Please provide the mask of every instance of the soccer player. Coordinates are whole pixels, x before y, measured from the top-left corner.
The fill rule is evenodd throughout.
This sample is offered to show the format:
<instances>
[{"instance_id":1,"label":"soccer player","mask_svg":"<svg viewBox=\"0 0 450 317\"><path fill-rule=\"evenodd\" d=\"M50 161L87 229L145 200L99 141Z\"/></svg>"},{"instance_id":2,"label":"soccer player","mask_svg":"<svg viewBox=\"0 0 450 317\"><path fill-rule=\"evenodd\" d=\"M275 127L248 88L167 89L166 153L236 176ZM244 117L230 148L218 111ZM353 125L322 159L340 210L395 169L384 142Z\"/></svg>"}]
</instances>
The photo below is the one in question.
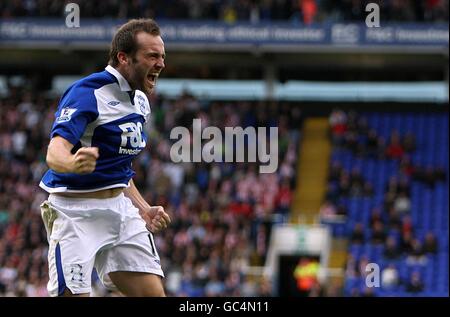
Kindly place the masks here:
<instances>
[{"instance_id":1,"label":"soccer player","mask_svg":"<svg viewBox=\"0 0 450 317\"><path fill-rule=\"evenodd\" d=\"M72 84L61 98L52 129L46 159L49 169L42 178L39 186L49 193L49 197L41 206L41 213L46 228L49 245L49 276L48 289L50 296L70 296L74 295L89 296L91 291L91 276L94 266L101 281L107 288L117 290L127 296L165 296L162 280L163 274L152 234L167 227L171 219L161 206L150 206L143 198L133 182L132 160L145 148L147 139L142 126L149 120L150 108L148 98L155 86L158 76L165 66L165 50L158 25L151 19L130 20L120 27L112 40L108 65L104 71L92 74Z\"/></svg>"}]
</instances>

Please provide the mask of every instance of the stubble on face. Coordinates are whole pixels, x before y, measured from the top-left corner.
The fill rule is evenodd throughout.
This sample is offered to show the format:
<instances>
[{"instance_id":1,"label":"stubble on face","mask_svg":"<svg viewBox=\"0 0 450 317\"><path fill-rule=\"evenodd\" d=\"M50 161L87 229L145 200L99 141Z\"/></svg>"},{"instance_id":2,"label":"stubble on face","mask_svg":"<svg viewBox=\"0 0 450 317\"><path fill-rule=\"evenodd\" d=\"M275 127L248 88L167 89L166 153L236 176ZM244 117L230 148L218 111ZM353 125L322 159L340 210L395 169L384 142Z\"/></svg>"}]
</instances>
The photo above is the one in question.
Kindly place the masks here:
<instances>
[{"instance_id":1,"label":"stubble on face","mask_svg":"<svg viewBox=\"0 0 450 317\"><path fill-rule=\"evenodd\" d=\"M156 85L157 79L164 66L165 51L164 50L164 44L160 36L154 36L144 32L136 34L136 40L138 45L138 49L134 56L130 60L128 64L129 72L128 80L131 87L142 91L148 96L150 96Z\"/></svg>"}]
</instances>

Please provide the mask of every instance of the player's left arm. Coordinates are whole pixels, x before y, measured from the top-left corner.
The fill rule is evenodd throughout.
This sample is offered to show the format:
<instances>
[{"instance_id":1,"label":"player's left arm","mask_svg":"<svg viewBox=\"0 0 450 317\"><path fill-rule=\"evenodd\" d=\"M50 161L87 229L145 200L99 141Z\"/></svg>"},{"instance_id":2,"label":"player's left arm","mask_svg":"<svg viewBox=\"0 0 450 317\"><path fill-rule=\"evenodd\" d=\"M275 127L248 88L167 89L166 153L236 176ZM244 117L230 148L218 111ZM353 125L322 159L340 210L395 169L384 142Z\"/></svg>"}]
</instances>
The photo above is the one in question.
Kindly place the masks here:
<instances>
[{"instance_id":1,"label":"player's left arm","mask_svg":"<svg viewBox=\"0 0 450 317\"><path fill-rule=\"evenodd\" d=\"M164 229L169 225L171 221L170 217L164 210L163 206L151 206L147 203L138 190L135 185L132 178L129 183L129 187L124 190L125 196L129 198L132 202L135 207L139 209L139 213L146 223L147 229L153 233L156 233Z\"/></svg>"}]
</instances>

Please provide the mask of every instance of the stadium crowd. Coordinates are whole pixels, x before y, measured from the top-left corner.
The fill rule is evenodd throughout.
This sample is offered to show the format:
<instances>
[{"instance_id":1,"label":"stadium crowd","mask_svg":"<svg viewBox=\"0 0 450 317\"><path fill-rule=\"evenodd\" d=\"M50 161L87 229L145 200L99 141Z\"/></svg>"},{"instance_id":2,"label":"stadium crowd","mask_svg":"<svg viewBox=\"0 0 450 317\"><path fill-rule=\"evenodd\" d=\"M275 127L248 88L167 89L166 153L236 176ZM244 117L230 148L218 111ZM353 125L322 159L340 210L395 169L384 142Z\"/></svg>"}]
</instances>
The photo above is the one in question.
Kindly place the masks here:
<instances>
[{"instance_id":1,"label":"stadium crowd","mask_svg":"<svg viewBox=\"0 0 450 317\"><path fill-rule=\"evenodd\" d=\"M345 204L342 199L348 197L355 199L371 196L365 190L365 182L358 169L354 168L350 173L344 169L341 161L337 160L331 162L329 177L329 188L321 209L322 220L328 222L343 221L350 225L354 223L352 230L343 236L349 239L350 246L357 250L368 245L364 250L381 249L380 257L388 262L381 275L383 287L389 290L399 290L401 285L406 293L419 293L425 291L425 283L418 268L426 266L430 257L435 257L441 249L435 232L428 230L421 238L417 233L418 224L414 222L411 214L412 200L412 183L419 182L432 192L437 185L447 182L447 174L444 166L421 166L414 163L411 157L418 147L414 133L406 132L403 136L396 130L391 130L388 144L382 136L377 135L377 131L369 126L366 118L352 111L347 112L337 109L330 114L330 136L334 151L349 152L354 158L375 160L377 162L396 161L397 171L391 175L387 183L376 189L383 191L384 198L380 205L374 200L369 200L370 214L367 222L347 217L348 199ZM354 253L349 252L345 271L346 280L356 280L367 275L366 265L374 260L368 253L362 253L357 259ZM374 291L368 288L362 291L356 286L346 295L357 296L375 296ZM403 265L413 268L409 276L400 276L398 268Z\"/></svg>"},{"instance_id":2,"label":"stadium crowd","mask_svg":"<svg viewBox=\"0 0 450 317\"><path fill-rule=\"evenodd\" d=\"M149 1L141 0L126 1L112 0L96 2L85 0L72 0L68 1L50 0L5 0L0 3L0 16L4 18L13 17L56 17L64 15L64 6L70 2L79 4L82 18L125 18L152 17L159 20L166 19L212 20L233 23L239 21L249 21L253 23L264 21L285 21L302 22L306 24L321 22L364 21L367 14L365 8L368 3L379 3L381 12L381 20L400 22L430 21L443 22L448 21L448 0L422 0L418 1L404 0L381 1L377 0L345 0L341 1L323 0L266 0L262 1L250 0L228 0L224 1L208 0L153 0Z\"/></svg>"},{"instance_id":3,"label":"stadium crowd","mask_svg":"<svg viewBox=\"0 0 450 317\"><path fill-rule=\"evenodd\" d=\"M136 172L135 183L143 192L145 198L153 205L162 205L171 215L173 222L167 230L156 236L156 242L166 276L167 294L173 296L266 296L273 293L269 280L255 283L255 279L244 271L249 265L263 265L273 220L287 214L295 180L295 168L299 138L299 124L301 113L298 108L274 104L237 102L209 102L197 100L187 93L174 101L155 95L152 101L152 122L148 128L149 140L146 150L142 152L133 166ZM45 230L40 217L39 205L48 195L37 187L41 176L47 169L45 161L46 149L58 99L13 88L8 97L0 99L0 296L47 296L46 283L48 279L47 266L47 244ZM193 118L202 118L202 127L216 126L222 129L226 126L259 127L277 126L279 130L279 159L278 172L274 174L258 174L258 163L172 163L170 156L171 144L177 140L170 140L170 130L176 126L186 126L192 131ZM94 295L115 295L102 289L94 273Z\"/></svg>"}]
</instances>

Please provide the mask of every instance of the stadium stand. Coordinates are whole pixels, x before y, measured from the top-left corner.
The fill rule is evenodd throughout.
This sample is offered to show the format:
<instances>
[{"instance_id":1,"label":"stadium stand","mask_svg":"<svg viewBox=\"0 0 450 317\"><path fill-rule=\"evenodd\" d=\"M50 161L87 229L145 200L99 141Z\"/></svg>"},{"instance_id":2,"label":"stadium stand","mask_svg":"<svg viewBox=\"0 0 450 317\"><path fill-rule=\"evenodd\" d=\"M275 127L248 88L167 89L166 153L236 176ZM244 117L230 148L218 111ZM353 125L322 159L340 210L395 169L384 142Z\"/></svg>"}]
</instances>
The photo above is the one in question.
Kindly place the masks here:
<instances>
[{"instance_id":1,"label":"stadium stand","mask_svg":"<svg viewBox=\"0 0 450 317\"><path fill-rule=\"evenodd\" d=\"M87 0L74 0L73 3L78 3L84 17L95 18L137 18L143 16L152 17L157 19L204 20L215 20L231 23L239 21L249 21L255 23L262 21L275 21L286 20L308 24L319 22L358 21L363 21L366 15L365 8L368 3L379 3L384 20L400 22L425 21L443 22L448 21L448 0L394 1L370 1L366 0L352 1L312 0L301 0L297 1L283 0L254 1L250 0L223 1L193 0L149 1L109 1L96 4ZM33 0L23 1L5 0L0 5L1 17L5 18L30 16L43 17L55 17L63 15L65 2L56 0Z\"/></svg>"},{"instance_id":2,"label":"stadium stand","mask_svg":"<svg viewBox=\"0 0 450 317\"><path fill-rule=\"evenodd\" d=\"M335 236L349 238L348 258L346 268L345 295L352 296L364 294L366 274L363 262L373 262L379 264L382 272L388 276L381 288L370 295L391 296L407 296L413 294L421 296L448 296L448 202L448 147L448 116L437 113L363 113L358 116L353 112L335 111L330 117L334 144L327 205L331 204L335 213L338 205L344 206L346 221L336 221L328 214L322 222L329 223ZM372 183L373 190L368 196L365 192L363 179ZM411 284L423 284L415 289ZM394 281L390 283L391 274Z\"/></svg>"}]
</instances>

